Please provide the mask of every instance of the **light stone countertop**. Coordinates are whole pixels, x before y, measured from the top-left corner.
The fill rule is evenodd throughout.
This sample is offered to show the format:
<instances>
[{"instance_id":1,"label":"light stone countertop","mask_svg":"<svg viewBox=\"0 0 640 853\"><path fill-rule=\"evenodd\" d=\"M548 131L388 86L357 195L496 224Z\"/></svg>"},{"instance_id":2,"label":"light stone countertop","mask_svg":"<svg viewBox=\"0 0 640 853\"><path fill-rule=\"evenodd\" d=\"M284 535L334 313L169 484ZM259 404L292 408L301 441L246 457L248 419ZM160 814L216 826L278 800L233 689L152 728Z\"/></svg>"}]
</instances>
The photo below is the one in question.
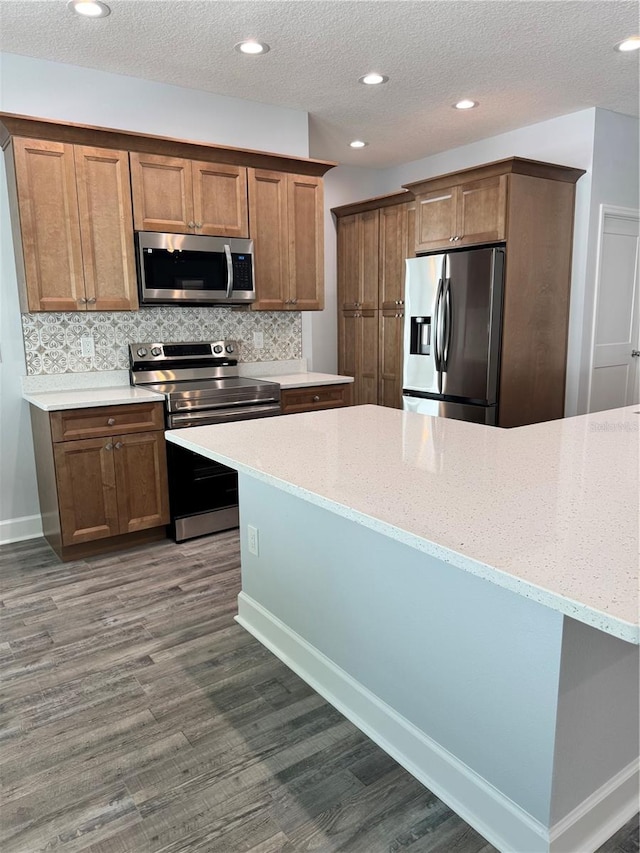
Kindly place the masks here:
<instances>
[{"instance_id":1,"label":"light stone countertop","mask_svg":"<svg viewBox=\"0 0 640 853\"><path fill-rule=\"evenodd\" d=\"M163 395L139 388L135 388L129 385L107 387L85 388L40 392L33 392L23 391L23 398L33 405L45 411L55 411L82 408L138 403L153 400L161 402L165 400Z\"/></svg>"},{"instance_id":2,"label":"light stone countertop","mask_svg":"<svg viewBox=\"0 0 640 853\"><path fill-rule=\"evenodd\" d=\"M499 585L628 642L640 643L638 578L640 405L508 430L374 406L360 406L167 432L168 439Z\"/></svg>"},{"instance_id":3,"label":"light stone countertop","mask_svg":"<svg viewBox=\"0 0 640 853\"><path fill-rule=\"evenodd\" d=\"M310 372L299 372L301 373L279 374L266 374L262 376L256 376L256 378L277 382L282 389L291 389L316 386L353 383L354 377Z\"/></svg>"}]
</instances>

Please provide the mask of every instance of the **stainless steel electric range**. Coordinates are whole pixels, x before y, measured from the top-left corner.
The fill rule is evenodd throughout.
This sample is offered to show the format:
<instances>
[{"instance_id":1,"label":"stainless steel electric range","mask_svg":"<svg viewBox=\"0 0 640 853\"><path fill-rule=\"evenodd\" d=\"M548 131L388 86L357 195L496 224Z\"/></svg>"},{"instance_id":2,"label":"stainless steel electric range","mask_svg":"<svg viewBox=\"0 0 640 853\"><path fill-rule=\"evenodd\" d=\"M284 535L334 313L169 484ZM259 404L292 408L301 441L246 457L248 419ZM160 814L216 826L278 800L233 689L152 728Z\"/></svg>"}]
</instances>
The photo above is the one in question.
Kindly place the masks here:
<instances>
[{"instance_id":1,"label":"stainless steel electric range","mask_svg":"<svg viewBox=\"0 0 640 853\"><path fill-rule=\"evenodd\" d=\"M231 339L207 342L179 343L134 343L129 346L131 384L163 394L165 401L165 418L167 429L176 429L272 416L280 414L280 387L277 383L238 376L237 343ZM167 442L171 520L171 534L178 541L238 526L238 505L237 474L233 469Z\"/></svg>"}]
</instances>

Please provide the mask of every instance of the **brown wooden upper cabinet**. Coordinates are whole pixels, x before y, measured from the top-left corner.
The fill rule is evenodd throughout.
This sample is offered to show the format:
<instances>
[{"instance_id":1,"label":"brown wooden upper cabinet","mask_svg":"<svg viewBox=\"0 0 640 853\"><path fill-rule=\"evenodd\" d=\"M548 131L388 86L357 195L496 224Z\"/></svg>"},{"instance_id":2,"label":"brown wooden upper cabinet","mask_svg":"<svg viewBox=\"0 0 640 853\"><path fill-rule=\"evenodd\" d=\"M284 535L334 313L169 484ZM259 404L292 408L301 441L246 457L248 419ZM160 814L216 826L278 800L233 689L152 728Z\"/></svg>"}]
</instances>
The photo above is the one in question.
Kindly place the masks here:
<instances>
[{"instance_id":1,"label":"brown wooden upper cabinet","mask_svg":"<svg viewBox=\"0 0 640 853\"><path fill-rule=\"evenodd\" d=\"M323 189L322 179L318 177L248 168L248 183L250 232L254 244L254 261L257 301L250 306L254 310L322 310L324 306L324 248Z\"/></svg>"},{"instance_id":2,"label":"brown wooden upper cabinet","mask_svg":"<svg viewBox=\"0 0 640 853\"><path fill-rule=\"evenodd\" d=\"M422 193L416 192L416 241L415 250L421 252L505 240L507 196L507 175L500 175L436 189Z\"/></svg>"},{"instance_id":3,"label":"brown wooden upper cabinet","mask_svg":"<svg viewBox=\"0 0 640 853\"><path fill-rule=\"evenodd\" d=\"M10 197L22 311L135 310L138 306L133 239L133 229L127 152L38 139L15 137L7 154Z\"/></svg>"},{"instance_id":4,"label":"brown wooden upper cabinet","mask_svg":"<svg viewBox=\"0 0 640 853\"><path fill-rule=\"evenodd\" d=\"M236 237L249 237L247 198L247 169L242 166L204 162L160 155L131 152L130 156L135 230Z\"/></svg>"},{"instance_id":5,"label":"brown wooden upper cabinet","mask_svg":"<svg viewBox=\"0 0 640 853\"><path fill-rule=\"evenodd\" d=\"M343 310L378 309L378 268L380 211L376 209L339 218L338 239L338 256L345 259L345 263L338 266L338 276L339 307Z\"/></svg>"}]
</instances>

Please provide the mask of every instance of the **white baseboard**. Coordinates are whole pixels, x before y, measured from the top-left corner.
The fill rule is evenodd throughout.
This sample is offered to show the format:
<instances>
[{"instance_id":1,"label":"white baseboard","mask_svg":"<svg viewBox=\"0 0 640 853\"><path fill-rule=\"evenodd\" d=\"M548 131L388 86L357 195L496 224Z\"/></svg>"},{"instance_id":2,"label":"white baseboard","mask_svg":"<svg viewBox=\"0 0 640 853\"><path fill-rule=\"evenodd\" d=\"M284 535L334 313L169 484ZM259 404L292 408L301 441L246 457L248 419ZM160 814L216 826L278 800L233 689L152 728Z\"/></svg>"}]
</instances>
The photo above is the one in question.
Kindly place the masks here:
<instances>
[{"instance_id":1,"label":"white baseboard","mask_svg":"<svg viewBox=\"0 0 640 853\"><path fill-rule=\"evenodd\" d=\"M239 609L238 622L402 766L503 853L549 853L548 829L405 718L367 689L254 600L242 592L238 599Z\"/></svg>"},{"instance_id":2,"label":"white baseboard","mask_svg":"<svg viewBox=\"0 0 640 853\"><path fill-rule=\"evenodd\" d=\"M638 759L636 759L581 803L560 821L551 828L550 837L550 853L593 853L639 811L640 771Z\"/></svg>"},{"instance_id":3,"label":"white baseboard","mask_svg":"<svg viewBox=\"0 0 640 853\"><path fill-rule=\"evenodd\" d=\"M13 543L43 536L41 516L39 514L30 516L21 517L0 521L0 545Z\"/></svg>"}]
</instances>

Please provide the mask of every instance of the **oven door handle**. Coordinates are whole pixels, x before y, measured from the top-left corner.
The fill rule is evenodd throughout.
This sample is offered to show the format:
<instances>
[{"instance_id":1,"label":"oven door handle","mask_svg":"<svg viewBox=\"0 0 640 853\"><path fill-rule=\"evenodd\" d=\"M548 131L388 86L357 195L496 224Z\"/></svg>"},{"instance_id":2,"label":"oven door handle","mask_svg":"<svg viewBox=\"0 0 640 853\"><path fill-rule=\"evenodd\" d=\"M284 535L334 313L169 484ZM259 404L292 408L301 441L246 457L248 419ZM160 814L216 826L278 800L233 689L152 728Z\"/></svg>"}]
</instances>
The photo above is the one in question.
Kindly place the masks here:
<instances>
[{"instance_id":1,"label":"oven door handle","mask_svg":"<svg viewBox=\"0 0 640 853\"><path fill-rule=\"evenodd\" d=\"M208 412L215 411L219 409L232 408L236 409L245 406L257 406L267 403L277 403L277 398L273 397L267 398L251 400L228 400L224 402L217 403L209 401L205 404L199 406L198 401L176 402L169 411L198 412Z\"/></svg>"},{"instance_id":2,"label":"oven door handle","mask_svg":"<svg viewBox=\"0 0 640 853\"><path fill-rule=\"evenodd\" d=\"M179 415L170 415L168 429L177 429L191 426L210 425L227 421L232 421L278 415L282 412L279 404L269 405L246 406L242 409L207 411L202 411Z\"/></svg>"},{"instance_id":3,"label":"oven door handle","mask_svg":"<svg viewBox=\"0 0 640 853\"><path fill-rule=\"evenodd\" d=\"M231 298L233 289L233 285L234 281L233 276L233 270L231 249L229 244L224 244L224 250L227 262L227 298Z\"/></svg>"}]
</instances>

